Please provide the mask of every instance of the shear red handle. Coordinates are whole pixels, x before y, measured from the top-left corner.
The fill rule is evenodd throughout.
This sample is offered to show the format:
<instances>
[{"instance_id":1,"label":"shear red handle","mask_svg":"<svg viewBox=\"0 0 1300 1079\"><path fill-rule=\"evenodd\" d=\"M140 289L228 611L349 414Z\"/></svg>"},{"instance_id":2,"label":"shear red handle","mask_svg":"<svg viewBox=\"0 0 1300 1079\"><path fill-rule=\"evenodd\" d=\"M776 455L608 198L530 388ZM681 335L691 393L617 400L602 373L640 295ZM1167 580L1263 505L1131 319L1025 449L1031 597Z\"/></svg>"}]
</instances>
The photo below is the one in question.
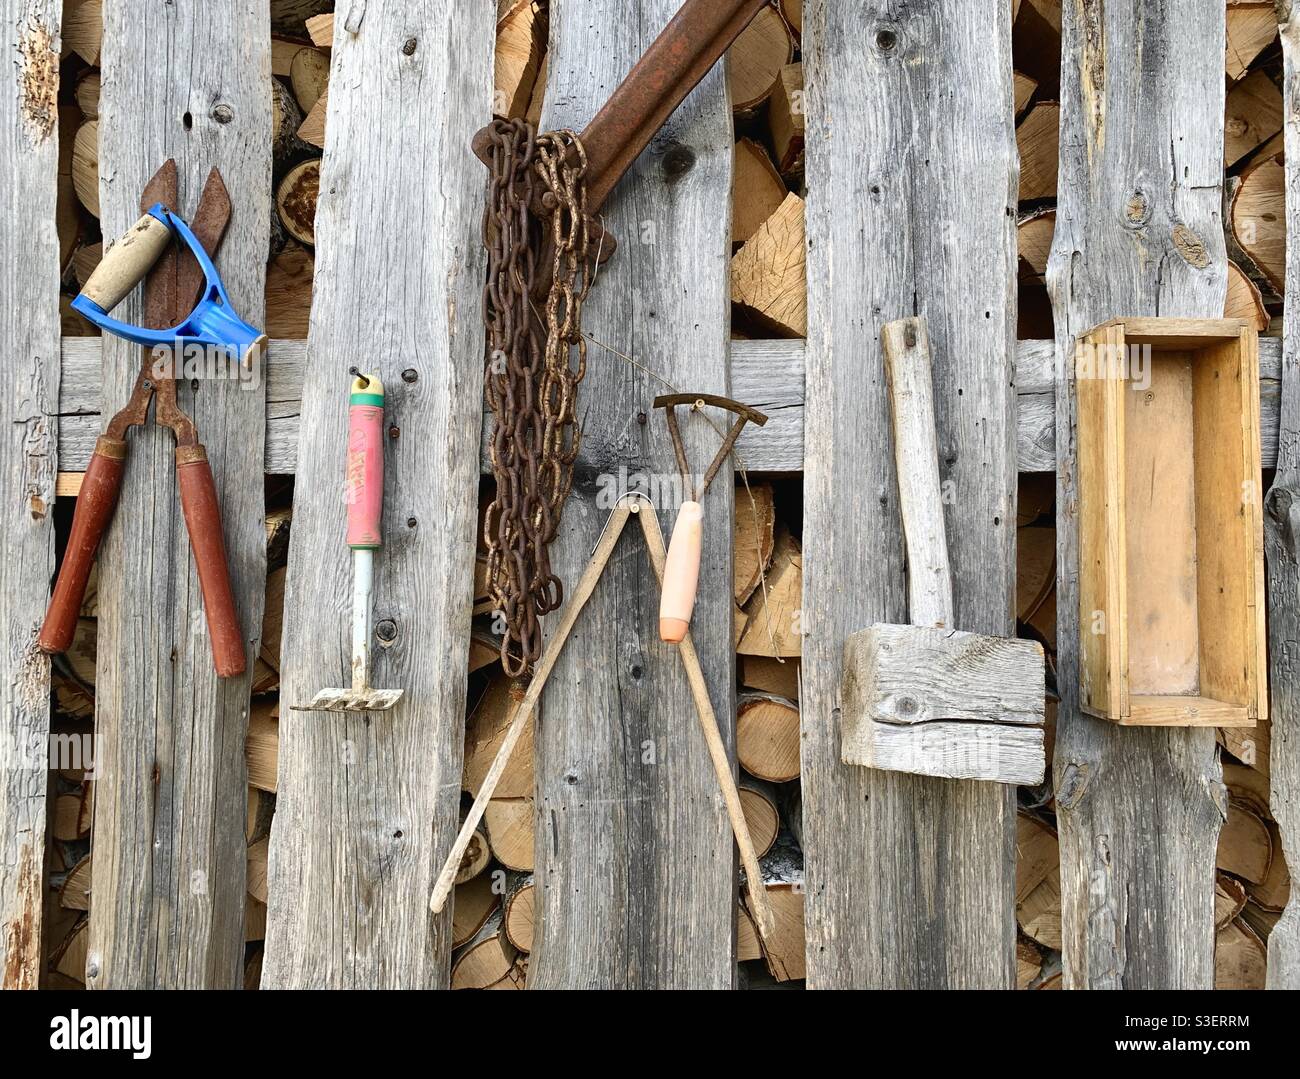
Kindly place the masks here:
<instances>
[{"instance_id":1,"label":"shear red handle","mask_svg":"<svg viewBox=\"0 0 1300 1079\"><path fill-rule=\"evenodd\" d=\"M47 653L64 653L72 643L89 576L104 532L112 516L119 495L126 454L126 441L103 436L99 438L84 476L76 504L70 536L38 642L40 650Z\"/></svg>"},{"instance_id":2,"label":"shear red handle","mask_svg":"<svg viewBox=\"0 0 1300 1079\"><path fill-rule=\"evenodd\" d=\"M176 451L177 472L182 508L193 552L204 604L214 664L218 676L224 678L243 674L246 668L246 650L237 615L227 565L220 510L211 468L203 445L179 446Z\"/></svg>"}]
</instances>

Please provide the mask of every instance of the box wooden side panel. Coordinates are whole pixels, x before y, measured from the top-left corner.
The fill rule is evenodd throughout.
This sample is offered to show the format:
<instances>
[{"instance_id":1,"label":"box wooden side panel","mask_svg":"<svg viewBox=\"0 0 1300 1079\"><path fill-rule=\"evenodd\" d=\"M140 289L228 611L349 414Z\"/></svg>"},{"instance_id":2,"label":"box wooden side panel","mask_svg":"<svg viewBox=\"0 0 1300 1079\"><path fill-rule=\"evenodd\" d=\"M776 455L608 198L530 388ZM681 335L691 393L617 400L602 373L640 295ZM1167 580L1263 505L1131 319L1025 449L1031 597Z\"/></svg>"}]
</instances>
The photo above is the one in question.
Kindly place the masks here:
<instances>
[{"instance_id":1,"label":"box wooden side panel","mask_svg":"<svg viewBox=\"0 0 1300 1079\"><path fill-rule=\"evenodd\" d=\"M1078 411L1078 472L1080 539L1080 707L1091 715L1117 719L1127 714L1125 667L1124 567L1123 458L1124 417L1120 395L1123 383L1112 372L1102 373L1099 365L1110 362L1124 343L1123 326L1110 325L1080 339L1080 347L1091 350L1088 364L1076 364L1074 381Z\"/></svg>"},{"instance_id":2,"label":"box wooden side panel","mask_svg":"<svg viewBox=\"0 0 1300 1079\"><path fill-rule=\"evenodd\" d=\"M1194 456L1197 488L1196 523L1198 546L1198 607L1202 630L1200 649L1200 692L1204 697L1245 708L1252 721L1266 708L1261 699L1264 637L1260 450L1258 432L1258 373L1257 340L1253 331L1244 331L1236 341L1206 348L1194 361Z\"/></svg>"}]
</instances>

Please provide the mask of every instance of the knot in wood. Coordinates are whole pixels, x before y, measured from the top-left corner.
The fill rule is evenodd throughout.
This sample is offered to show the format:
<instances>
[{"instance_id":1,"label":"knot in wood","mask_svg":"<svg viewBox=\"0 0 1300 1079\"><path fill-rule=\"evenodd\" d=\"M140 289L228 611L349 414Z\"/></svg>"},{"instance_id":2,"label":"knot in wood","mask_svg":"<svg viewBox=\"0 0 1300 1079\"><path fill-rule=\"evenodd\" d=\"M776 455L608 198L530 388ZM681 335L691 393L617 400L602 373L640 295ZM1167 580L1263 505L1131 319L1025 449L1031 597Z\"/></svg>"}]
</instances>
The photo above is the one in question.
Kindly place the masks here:
<instances>
[{"instance_id":1,"label":"knot in wood","mask_svg":"<svg viewBox=\"0 0 1300 1079\"><path fill-rule=\"evenodd\" d=\"M386 644L390 644L396 639L397 633L397 627L395 621L391 619L383 619L376 623L375 628L375 634L378 640Z\"/></svg>"},{"instance_id":2,"label":"knot in wood","mask_svg":"<svg viewBox=\"0 0 1300 1079\"><path fill-rule=\"evenodd\" d=\"M1171 235L1175 247L1183 259L1194 268L1203 269L1209 264L1209 256L1203 241L1189 227L1180 223L1173 228Z\"/></svg>"},{"instance_id":3,"label":"knot in wood","mask_svg":"<svg viewBox=\"0 0 1300 1079\"><path fill-rule=\"evenodd\" d=\"M212 119L221 124L229 124L234 118L234 113L233 109L230 105L222 103L213 107L210 114Z\"/></svg>"},{"instance_id":4,"label":"knot in wood","mask_svg":"<svg viewBox=\"0 0 1300 1079\"><path fill-rule=\"evenodd\" d=\"M669 183L673 183L679 180L694 167L696 156L691 148L681 143L674 142L667 148L662 161L662 172L665 180Z\"/></svg>"},{"instance_id":5,"label":"knot in wood","mask_svg":"<svg viewBox=\"0 0 1300 1079\"><path fill-rule=\"evenodd\" d=\"M883 26L877 30L874 40L877 48L882 54L890 54L896 50L898 42L898 37L896 29L890 26Z\"/></svg>"},{"instance_id":6,"label":"knot in wood","mask_svg":"<svg viewBox=\"0 0 1300 1079\"><path fill-rule=\"evenodd\" d=\"M1125 217L1129 227L1138 228L1145 225L1149 220L1152 213L1148 199L1141 190L1135 190L1130 195L1125 206Z\"/></svg>"}]
</instances>

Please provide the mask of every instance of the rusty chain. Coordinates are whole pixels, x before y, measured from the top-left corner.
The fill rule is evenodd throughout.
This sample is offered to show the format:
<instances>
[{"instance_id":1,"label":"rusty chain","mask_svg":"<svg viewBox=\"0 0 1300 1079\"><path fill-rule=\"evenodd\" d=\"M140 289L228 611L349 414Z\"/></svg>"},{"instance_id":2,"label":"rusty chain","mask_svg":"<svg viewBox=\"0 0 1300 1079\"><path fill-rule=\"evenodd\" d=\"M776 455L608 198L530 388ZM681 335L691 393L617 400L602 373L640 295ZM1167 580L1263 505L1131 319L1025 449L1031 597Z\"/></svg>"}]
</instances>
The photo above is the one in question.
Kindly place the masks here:
<instances>
[{"instance_id":1,"label":"rusty chain","mask_svg":"<svg viewBox=\"0 0 1300 1079\"><path fill-rule=\"evenodd\" d=\"M491 161L482 237L488 253L488 276L483 295L486 348L485 396L496 420L489 448L496 491L483 525L488 552L488 581L497 618L504 622L500 651L504 672L513 679L526 675L542 652L540 617L561 606L563 584L551 570L548 553L570 488L581 435L576 420L576 388L586 372L586 345L581 330L581 308L590 284L585 151L574 131L538 133L524 120L496 119L491 126ZM531 301L541 250L554 251L544 310L539 313Z\"/></svg>"}]
</instances>

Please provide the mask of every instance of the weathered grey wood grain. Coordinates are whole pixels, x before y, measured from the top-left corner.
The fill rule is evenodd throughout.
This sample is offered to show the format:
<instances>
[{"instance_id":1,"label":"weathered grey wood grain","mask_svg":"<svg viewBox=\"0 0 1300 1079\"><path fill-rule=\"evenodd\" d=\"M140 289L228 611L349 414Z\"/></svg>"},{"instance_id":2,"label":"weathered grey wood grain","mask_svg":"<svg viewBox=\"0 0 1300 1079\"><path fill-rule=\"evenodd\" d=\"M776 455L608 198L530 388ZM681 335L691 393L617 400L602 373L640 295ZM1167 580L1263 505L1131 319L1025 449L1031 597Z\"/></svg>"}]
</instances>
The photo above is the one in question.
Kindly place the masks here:
<instances>
[{"instance_id":1,"label":"weathered grey wood grain","mask_svg":"<svg viewBox=\"0 0 1300 1079\"><path fill-rule=\"evenodd\" d=\"M486 175L470 149L471 135L491 118L494 8L489 0L420 0L406 5L346 4L336 18L326 146L317 216L315 292L305 368L282 650L278 801L271 835L264 987L438 987L447 985L450 962L450 911L431 919L427 897L457 832L479 471L477 457L482 396L483 332L478 310L486 263L479 235ZM350 671L351 557L345 544L344 457L351 365L379 375L386 388L387 441L383 547L376 560L373 685L406 691L393 711L365 715L293 711L323 687L345 685Z\"/></svg>"},{"instance_id":2,"label":"weathered grey wood grain","mask_svg":"<svg viewBox=\"0 0 1300 1079\"><path fill-rule=\"evenodd\" d=\"M537 926L528 984L541 987L730 988L735 976L733 933L736 882L733 840L676 649L657 639L658 590L647 552L636 534L626 535L547 685L537 737ZM703 81L652 142L602 210L621 246L601 272L584 310L584 329L683 390L727 394L728 287L731 120L720 64ZM593 348L578 405L585 432L574 487L551 555L553 568L567 583L577 580L605 521L621 469L670 480L678 476L664 419L651 405L664 383L613 355ZM551 50L543 127L583 127L680 5L677 0L562 0L551 7ZM703 500L706 534L692 633L727 741L734 718L730 529L733 495L731 468L725 466ZM683 412L682 427L691 466L702 472L721 441L711 426ZM671 529L676 506L659 505L661 527Z\"/></svg>"},{"instance_id":3,"label":"weathered grey wood grain","mask_svg":"<svg viewBox=\"0 0 1300 1079\"><path fill-rule=\"evenodd\" d=\"M1216 316L1222 313L1226 286L1226 256L1219 212L1222 178L1224 5L1218 0L1148 3L1084 0L1064 7L1061 94L1061 149L1057 223L1047 274L1057 329L1058 682L1060 694L1054 767L1060 837L1064 967L1067 986L1086 988L1209 988L1213 982L1213 879L1216 843L1226 805L1212 729L1125 729L1084 715L1079 708L1078 538L1073 339L1100 322L1122 315Z\"/></svg>"},{"instance_id":4,"label":"weathered grey wood grain","mask_svg":"<svg viewBox=\"0 0 1300 1079\"><path fill-rule=\"evenodd\" d=\"M1300 359L1300 308L1288 301L1284 310L1284 339L1277 471L1265 501L1265 528L1268 592L1270 722L1269 769L1271 790L1270 807L1281 832L1284 856L1289 867L1300 866ZM1300 64L1300 11L1290 1L1279 5L1280 30L1284 59L1287 224L1291 237L1300 237ZM1268 939L1267 987L1282 989L1300 989L1300 898L1292 897ZM1289 243L1286 258L1287 294L1300 297L1300 253Z\"/></svg>"},{"instance_id":5,"label":"weathered grey wood grain","mask_svg":"<svg viewBox=\"0 0 1300 1079\"><path fill-rule=\"evenodd\" d=\"M0 231L0 351L10 383L0 398L0 495L5 515L5 556L0 567L0 630L3 634L0 679L0 988L35 988L41 975L50 666L35 644L47 600L54 563L54 532L51 514L56 473L57 419L52 417L59 392L58 311L59 244L54 224L58 165L57 102L61 0L24 0L9 7L4 29L5 76L0 87L0 170L5 190L6 219Z\"/></svg>"},{"instance_id":6,"label":"weathered grey wood grain","mask_svg":"<svg viewBox=\"0 0 1300 1079\"><path fill-rule=\"evenodd\" d=\"M730 374L733 396L767 413L770 422L763 428L746 427L737 446L742 464L752 472L797 472L803 469L804 437L804 343L801 339L734 341L730 343ZM100 342L98 338L64 338L59 414L59 459L65 471L84 471L100 429ZM1025 380L1017 367L1017 463L1019 472L1055 471L1054 341L1019 341L1018 364L1025 364ZM301 341L272 341L265 370L267 403L265 467L270 474L292 474L296 468L298 427L305 342ZM1270 469L1276 461L1281 339L1264 338L1260 339L1261 381L1261 433L1263 466ZM488 471L488 458L484 452L481 466Z\"/></svg>"},{"instance_id":7,"label":"weathered grey wood grain","mask_svg":"<svg viewBox=\"0 0 1300 1079\"><path fill-rule=\"evenodd\" d=\"M178 501L172 432L151 423L132 432L119 506L100 550L93 890L86 982L89 987L233 987L241 984L245 879L246 770L243 751L251 676L220 680L215 674L194 564ZM147 19L129 0L105 0L99 154L102 223L106 237L118 236L139 217L142 188L166 158L176 159L182 214L192 214L210 169L219 165L234 207L218 265L237 312L254 326L261 322L270 194L269 42L266 6L230 0L157 7ZM264 396L234 380L181 383L179 404L194 417L215 476L234 595L252 666L260 630L266 575L263 493ZM127 402L139 367L141 350L117 338L105 338L103 346L103 410L110 415ZM136 323L140 321L139 290L114 312Z\"/></svg>"},{"instance_id":8,"label":"weathered grey wood grain","mask_svg":"<svg viewBox=\"0 0 1300 1079\"><path fill-rule=\"evenodd\" d=\"M809 329L806 362L802 748L808 984L817 987L1010 987L1013 983L1014 789L995 784L963 783L845 766L840 760L839 706L843 643L848 635L874 622L907 622L903 559L879 328L890 319L917 313L929 320L942 476L954 492L945 517L956 590L956 628L1002 635L1013 630L1015 446L1014 410L1016 154L1012 112L1010 11L1000 0L932 0L865 5L816 0L806 5L803 32L806 96Z\"/></svg>"}]
</instances>

